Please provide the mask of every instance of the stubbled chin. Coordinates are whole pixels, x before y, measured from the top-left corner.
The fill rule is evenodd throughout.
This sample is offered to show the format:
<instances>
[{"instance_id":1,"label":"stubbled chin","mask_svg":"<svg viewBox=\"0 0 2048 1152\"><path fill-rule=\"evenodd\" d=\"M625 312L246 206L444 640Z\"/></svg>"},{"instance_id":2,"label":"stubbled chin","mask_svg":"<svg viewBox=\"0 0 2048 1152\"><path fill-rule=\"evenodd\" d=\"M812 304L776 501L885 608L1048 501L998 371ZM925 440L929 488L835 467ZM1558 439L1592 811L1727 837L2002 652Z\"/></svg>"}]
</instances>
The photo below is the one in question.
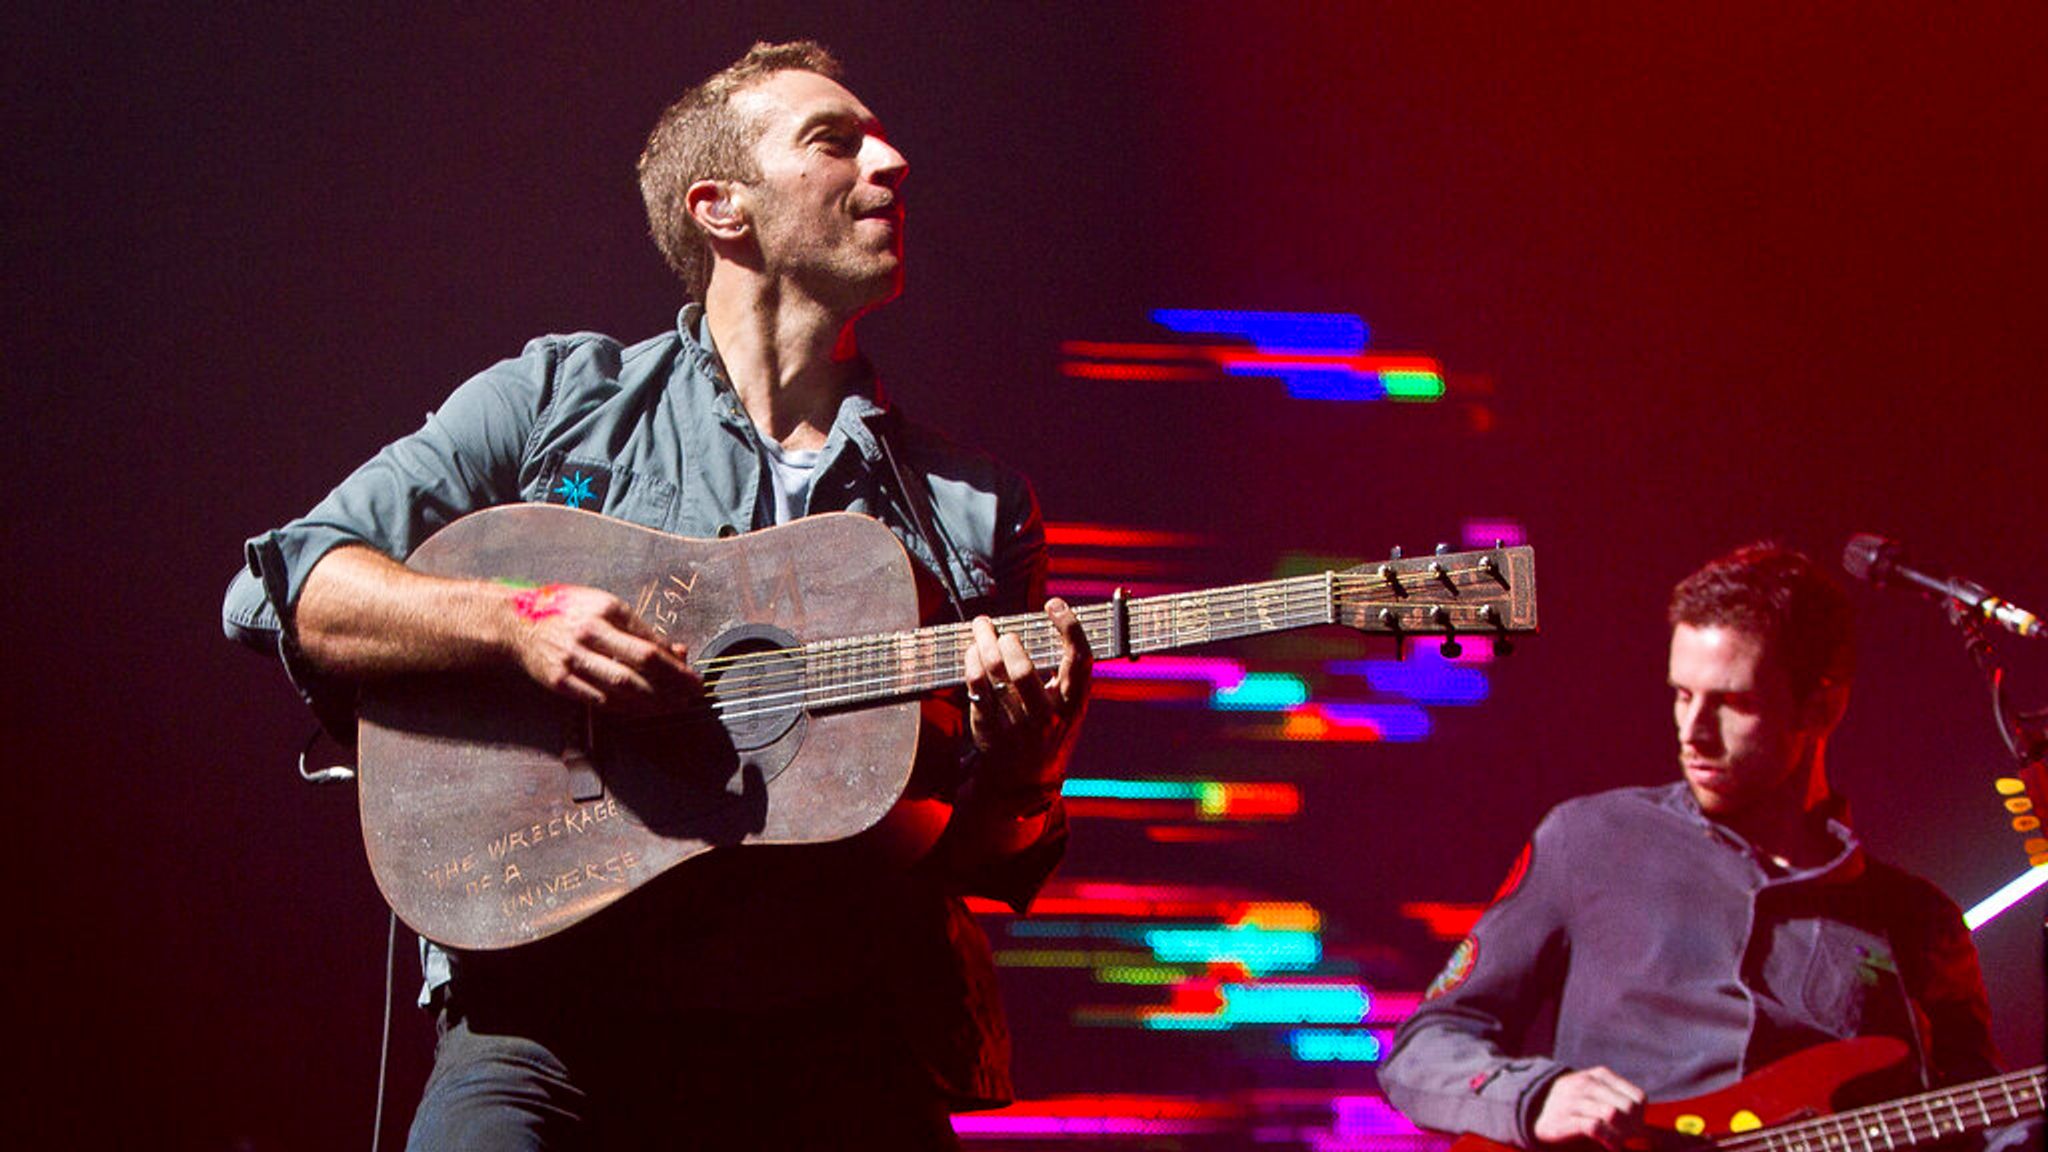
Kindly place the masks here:
<instances>
[{"instance_id":1,"label":"stubbled chin","mask_svg":"<svg viewBox=\"0 0 2048 1152\"><path fill-rule=\"evenodd\" d=\"M1706 771L1686 769L1684 773L1685 780L1701 810L1711 813L1727 811L1737 806L1734 800L1725 790L1730 782L1724 777L1710 770Z\"/></svg>"}]
</instances>

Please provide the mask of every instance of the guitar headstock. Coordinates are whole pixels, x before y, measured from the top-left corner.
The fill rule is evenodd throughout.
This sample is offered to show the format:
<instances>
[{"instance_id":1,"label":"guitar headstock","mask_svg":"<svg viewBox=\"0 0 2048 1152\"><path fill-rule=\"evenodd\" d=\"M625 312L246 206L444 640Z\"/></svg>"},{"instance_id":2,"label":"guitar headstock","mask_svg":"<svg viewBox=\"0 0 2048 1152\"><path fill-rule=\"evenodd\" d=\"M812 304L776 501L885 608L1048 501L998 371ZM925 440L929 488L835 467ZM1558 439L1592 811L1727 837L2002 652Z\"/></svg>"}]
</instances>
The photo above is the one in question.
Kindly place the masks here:
<instances>
[{"instance_id":1,"label":"guitar headstock","mask_svg":"<svg viewBox=\"0 0 2048 1152\"><path fill-rule=\"evenodd\" d=\"M1396 635L1491 636L1531 633L1537 630L1537 605L1533 547L1523 545L1404 558L1397 552L1386 561L1370 563L1332 574L1336 622L1366 632Z\"/></svg>"}]
</instances>

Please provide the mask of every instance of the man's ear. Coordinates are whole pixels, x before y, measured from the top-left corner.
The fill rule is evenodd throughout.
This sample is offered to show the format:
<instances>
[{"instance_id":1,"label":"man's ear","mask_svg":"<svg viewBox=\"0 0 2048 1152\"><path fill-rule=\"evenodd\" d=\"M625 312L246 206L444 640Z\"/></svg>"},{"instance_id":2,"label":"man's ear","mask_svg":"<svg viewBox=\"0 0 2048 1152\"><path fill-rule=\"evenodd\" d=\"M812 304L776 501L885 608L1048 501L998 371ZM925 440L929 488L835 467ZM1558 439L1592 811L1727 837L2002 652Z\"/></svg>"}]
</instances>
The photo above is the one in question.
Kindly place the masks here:
<instances>
[{"instance_id":1,"label":"man's ear","mask_svg":"<svg viewBox=\"0 0 2048 1152\"><path fill-rule=\"evenodd\" d=\"M1849 697L1849 683L1842 681L1824 681L1809 693L1800 706L1800 727L1825 737L1831 734L1844 717Z\"/></svg>"},{"instance_id":2,"label":"man's ear","mask_svg":"<svg viewBox=\"0 0 2048 1152\"><path fill-rule=\"evenodd\" d=\"M694 182L685 192L685 207L696 224L711 237L721 239L736 239L747 230L746 213L734 183L712 180Z\"/></svg>"}]
</instances>

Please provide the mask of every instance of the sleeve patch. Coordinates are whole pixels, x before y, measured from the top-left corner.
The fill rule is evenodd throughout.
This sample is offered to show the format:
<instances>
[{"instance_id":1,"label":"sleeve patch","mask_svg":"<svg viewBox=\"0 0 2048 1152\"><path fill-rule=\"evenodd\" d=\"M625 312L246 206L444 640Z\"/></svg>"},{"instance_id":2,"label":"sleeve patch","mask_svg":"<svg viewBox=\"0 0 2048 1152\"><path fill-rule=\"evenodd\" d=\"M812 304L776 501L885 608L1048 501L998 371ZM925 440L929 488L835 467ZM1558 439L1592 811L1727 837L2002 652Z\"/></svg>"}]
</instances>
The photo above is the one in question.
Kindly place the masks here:
<instances>
[{"instance_id":1,"label":"sleeve patch","mask_svg":"<svg viewBox=\"0 0 2048 1152\"><path fill-rule=\"evenodd\" d=\"M1443 970L1438 974L1425 991L1424 1001L1433 1000L1454 990L1466 982L1476 965L1479 949L1475 937L1467 936L1456 947Z\"/></svg>"}]
</instances>

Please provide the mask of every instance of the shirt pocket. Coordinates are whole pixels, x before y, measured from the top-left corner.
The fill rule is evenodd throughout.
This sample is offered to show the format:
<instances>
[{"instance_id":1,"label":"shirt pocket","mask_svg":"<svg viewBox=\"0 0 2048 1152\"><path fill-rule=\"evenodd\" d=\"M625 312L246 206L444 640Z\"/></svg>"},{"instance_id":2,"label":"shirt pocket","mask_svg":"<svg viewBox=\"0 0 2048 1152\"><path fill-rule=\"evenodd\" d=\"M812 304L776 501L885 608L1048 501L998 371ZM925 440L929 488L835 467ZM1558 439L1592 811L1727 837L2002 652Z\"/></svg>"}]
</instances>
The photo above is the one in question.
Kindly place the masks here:
<instances>
[{"instance_id":1,"label":"shirt pocket","mask_svg":"<svg viewBox=\"0 0 2048 1152\"><path fill-rule=\"evenodd\" d=\"M677 486L669 480L598 459L557 451L545 457L542 468L523 494L528 501L554 504L593 512L658 530L669 530L677 501Z\"/></svg>"},{"instance_id":2,"label":"shirt pocket","mask_svg":"<svg viewBox=\"0 0 2048 1152\"><path fill-rule=\"evenodd\" d=\"M1816 946L1801 993L1806 1011L1822 1029L1841 1038L1860 1035L1869 1006L1897 982L1898 975L1890 947L1881 936L1846 924L1824 921L1817 925Z\"/></svg>"}]
</instances>

